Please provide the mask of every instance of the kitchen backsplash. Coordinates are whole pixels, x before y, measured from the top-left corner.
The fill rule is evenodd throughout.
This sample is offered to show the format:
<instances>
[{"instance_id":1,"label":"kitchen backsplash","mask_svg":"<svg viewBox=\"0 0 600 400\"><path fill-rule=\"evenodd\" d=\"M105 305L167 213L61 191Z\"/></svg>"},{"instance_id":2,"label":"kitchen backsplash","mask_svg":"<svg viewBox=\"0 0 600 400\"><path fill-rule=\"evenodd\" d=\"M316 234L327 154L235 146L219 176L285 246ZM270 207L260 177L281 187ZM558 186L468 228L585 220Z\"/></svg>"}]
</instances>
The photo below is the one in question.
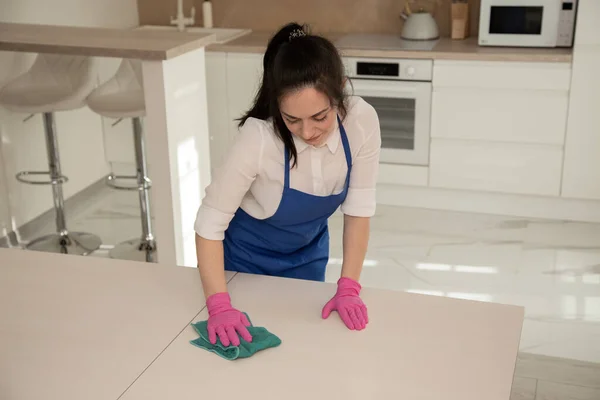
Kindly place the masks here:
<instances>
[{"instance_id":1,"label":"kitchen backsplash","mask_svg":"<svg viewBox=\"0 0 600 400\"><path fill-rule=\"evenodd\" d=\"M273 31L285 23L293 21L309 24L314 32L337 32L341 33L358 32L381 33L397 33L401 31L403 20L399 17L405 5L405 0L236 0L212 0L214 27L247 28L257 31ZM176 15L177 0L137 0L140 24L155 25L169 25L171 17ZM409 1L429 10L435 8L434 14L442 36L450 36L450 5L452 0L419 0ZM477 36L480 0L469 0L470 10L470 31L472 36ZM202 0L183 0L185 16L189 16L192 5L196 7L196 25L202 26ZM414 11L418 8L413 6Z\"/></svg>"}]
</instances>

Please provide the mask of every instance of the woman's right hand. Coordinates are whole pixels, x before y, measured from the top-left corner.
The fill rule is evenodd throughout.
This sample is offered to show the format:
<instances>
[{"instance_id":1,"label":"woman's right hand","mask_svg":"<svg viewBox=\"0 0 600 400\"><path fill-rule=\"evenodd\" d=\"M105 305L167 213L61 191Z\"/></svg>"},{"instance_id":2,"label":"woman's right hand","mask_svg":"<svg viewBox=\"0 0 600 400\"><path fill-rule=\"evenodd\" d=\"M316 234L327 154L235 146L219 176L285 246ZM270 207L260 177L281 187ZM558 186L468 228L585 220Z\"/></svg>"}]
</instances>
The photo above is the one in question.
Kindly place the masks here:
<instances>
[{"instance_id":1,"label":"woman's right hand","mask_svg":"<svg viewBox=\"0 0 600 400\"><path fill-rule=\"evenodd\" d=\"M217 335L223 346L239 346L240 342L238 334L248 342L252 342L252 337L246 327L251 325L247 317L240 311L232 307L230 297L226 291L212 295L207 298L207 306L209 314L209 318L207 322L207 327L210 344L216 344L217 340Z\"/></svg>"}]
</instances>

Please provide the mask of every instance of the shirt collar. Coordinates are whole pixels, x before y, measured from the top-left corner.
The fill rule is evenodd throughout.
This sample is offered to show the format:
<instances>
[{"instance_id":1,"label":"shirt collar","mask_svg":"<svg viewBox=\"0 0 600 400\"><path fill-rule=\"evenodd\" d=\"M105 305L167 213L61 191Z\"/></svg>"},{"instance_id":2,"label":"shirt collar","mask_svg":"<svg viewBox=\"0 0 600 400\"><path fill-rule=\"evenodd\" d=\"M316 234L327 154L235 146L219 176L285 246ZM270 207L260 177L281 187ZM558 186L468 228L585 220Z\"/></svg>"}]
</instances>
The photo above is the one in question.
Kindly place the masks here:
<instances>
[{"instance_id":1,"label":"shirt collar","mask_svg":"<svg viewBox=\"0 0 600 400\"><path fill-rule=\"evenodd\" d=\"M327 140L324 145L326 145L331 153L334 154L338 148L341 138L339 130L339 125L336 119L335 125L336 123L334 130L330 134ZM302 152L307 148L312 146L308 144L301 139L293 135L294 144L295 144L298 154Z\"/></svg>"}]
</instances>

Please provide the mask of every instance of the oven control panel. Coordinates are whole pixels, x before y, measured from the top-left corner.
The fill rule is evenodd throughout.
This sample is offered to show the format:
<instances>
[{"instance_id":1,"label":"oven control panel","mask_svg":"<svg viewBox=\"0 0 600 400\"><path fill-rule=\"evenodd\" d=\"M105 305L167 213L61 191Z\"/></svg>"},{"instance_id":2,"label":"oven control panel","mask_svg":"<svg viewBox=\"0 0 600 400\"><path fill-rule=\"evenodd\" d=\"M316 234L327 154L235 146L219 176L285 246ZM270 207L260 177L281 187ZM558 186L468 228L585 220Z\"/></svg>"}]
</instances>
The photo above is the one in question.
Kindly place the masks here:
<instances>
[{"instance_id":1,"label":"oven control panel","mask_svg":"<svg viewBox=\"0 0 600 400\"><path fill-rule=\"evenodd\" d=\"M348 77L356 79L395 80L424 81L428 82L432 80L433 70L433 61L420 59L396 59L374 58L350 57L343 57L344 64Z\"/></svg>"}]
</instances>

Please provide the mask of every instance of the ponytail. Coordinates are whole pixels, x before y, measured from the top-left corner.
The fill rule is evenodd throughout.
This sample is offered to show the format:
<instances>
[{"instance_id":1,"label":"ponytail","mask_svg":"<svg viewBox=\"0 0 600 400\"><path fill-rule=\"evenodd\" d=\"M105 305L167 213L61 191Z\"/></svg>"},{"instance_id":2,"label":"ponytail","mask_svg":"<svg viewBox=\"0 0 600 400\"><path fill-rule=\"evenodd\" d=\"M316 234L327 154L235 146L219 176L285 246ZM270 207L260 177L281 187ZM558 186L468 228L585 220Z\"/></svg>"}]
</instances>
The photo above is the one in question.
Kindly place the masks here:
<instances>
[{"instance_id":1,"label":"ponytail","mask_svg":"<svg viewBox=\"0 0 600 400\"><path fill-rule=\"evenodd\" d=\"M332 104L345 116L346 112L344 89L344 70L340 55L334 45L322 37L310 35L307 27L294 23L290 23L281 28L270 40L263 58L263 77L252 107L242 117L238 119L240 128L249 117L265 120L272 118L275 132L289 151L290 164L293 168L297 163L297 151L293 139L293 135L283 121L279 107L279 100L287 91L305 87L314 87L328 96Z\"/></svg>"}]
</instances>

